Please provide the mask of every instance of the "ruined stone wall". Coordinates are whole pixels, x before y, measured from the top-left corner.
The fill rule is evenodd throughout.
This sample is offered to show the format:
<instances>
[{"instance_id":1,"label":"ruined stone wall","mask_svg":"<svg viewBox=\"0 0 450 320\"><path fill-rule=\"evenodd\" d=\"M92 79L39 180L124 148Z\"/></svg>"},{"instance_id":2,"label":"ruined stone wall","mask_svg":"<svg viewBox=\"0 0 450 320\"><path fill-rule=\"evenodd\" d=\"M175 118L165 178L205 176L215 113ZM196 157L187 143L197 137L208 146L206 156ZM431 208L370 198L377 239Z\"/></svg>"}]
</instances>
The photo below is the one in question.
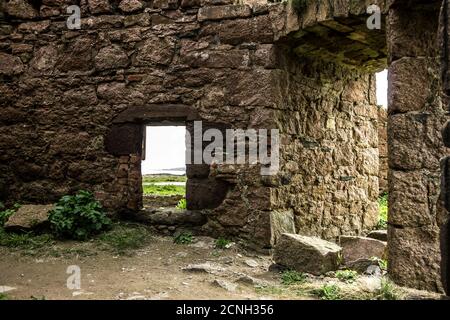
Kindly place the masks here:
<instances>
[{"instance_id":1,"label":"ruined stone wall","mask_svg":"<svg viewBox=\"0 0 450 320\"><path fill-rule=\"evenodd\" d=\"M390 277L399 284L429 290L441 290L439 266L440 261L439 230L437 215L440 175L439 165L440 159L446 152L440 135L440 131L447 118L440 100L438 43L437 41L440 1L418 1L410 6L404 1L396 1L389 12L388 29L388 43L390 52L389 67L389 98L388 137L389 159L389 225L388 236L389 262L388 266Z\"/></svg>"},{"instance_id":2,"label":"ruined stone wall","mask_svg":"<svg viewBox=\"0 0 450 320\"><path fill-rule=\"evenodd\" d=\"M388 193L388 159L387 136L387 110L379 106L378 109L378 119L377 123L378 129L378 138L379 160L379 172L378 176L379 180L379 194Z\"/></svg>"},{"instance_id":3,"label":"ruined stone wall","mask_svg":"<svg viewBox=\"0 0 450 320\"><path fill-rule=\"evenodd\" d=\"M366 229L371 229L378 221L378 208L376 200L378 195L378 150L377 117L374 76L362 73L319 60L301 60L296 56L287 53L284 68L280 76L280 88L282 99L278 106L277 121L281 131L282 146L281 155L281 186L273 192L274 202L279 209L290 210L294 216L296 233L311 235L333 240L341 234L359 234Z\"/></svg>"},{"instance_id":4,"label":"ruined stone wall","mask_svg":"<svg viewBox=\"0 0 450 320\"><path fill-rule=\"evenodd\" d=\"M177 114L180 122L193 110L198 119L213 125L244 129L249 128L282 129L282 170L277 176L262 177L258 166L220 165L188 169L188 196L195 197L195 203L200 204L219 187L224 191L223 199L205 211L208 220L203 229L210 234L238 236L259 247L271 247L279 230L291 231L294 214L298 232L331 238L343 233L357 233L375 223L377 183L376 115L373 76L343 66L337 67L331 62L309 62L287 50L308 42L301 34L316 38L313 48L321 52L320 44L327 40L326 53L334 50L332 43L344 37L346 59L340 62L354 66L366 62L365 52L374 57L366 67L379 66L385 59L383 47L378 53L379 34L366 44L352 47L363 34L364 19L353 19L350 15L365 14L365 2L344 1L336 7L320 2L323 7L310 6L300 14L285 4L231 5L232 0L156 0L152 1L64 0L45 0L41 1L12 0L1 2L0 31L0 150L0 199L12 202L48 203L82 188L92 190L109 210L138 209L140 205L140 142L142 126L148 121L162 121L165 115ZM81 30L67 30L65 7L80 3L82 13ZM338 23L317 26L319 21L332 20L334 16L347 17L345 29ZM280 40L290 32L295 32L295 37L285 42ZM313 27L307 33L299 29ZM300 53L307 54L303 46Z\"/></svg>"},{"instance_id":5,"label":"ruined stone wall","mask_svg":"<svg viewBox=\"0 0 450 320\"><path fill-rule=\"evenodd\" d=\"M138 209L140 186L140 154L134 147L140 136L138 127L146 122L138 111L135 118L116 125L117 118L137 106L144 110L156 106L170 114L175 105L189 106L197 111L200 120L227 125L233 128L275 128L270 108L273 104L272 73L269 54L265 44L272 42L280 24L276 19L282 19L283 4L259 6L229 5L231 1L124 1L90 0L81 2L82 15L81 30L67 30L65 8L76 1L43 1L38 7L24 0L3 1L0 25L0 125L0 197L4 202L47 203L80 189L92 190L109 210ZM192 181L187 184L199 197L208 191L208 179L224 181L230 186L222 203L210 211L205 231L238 235L262 246L270 243L269 188L263 185L257 168L218 167L198 173L188 172ZM112 154L107 147L108 143L120 148L122 153Z\"/></svg>"}]
</instances>

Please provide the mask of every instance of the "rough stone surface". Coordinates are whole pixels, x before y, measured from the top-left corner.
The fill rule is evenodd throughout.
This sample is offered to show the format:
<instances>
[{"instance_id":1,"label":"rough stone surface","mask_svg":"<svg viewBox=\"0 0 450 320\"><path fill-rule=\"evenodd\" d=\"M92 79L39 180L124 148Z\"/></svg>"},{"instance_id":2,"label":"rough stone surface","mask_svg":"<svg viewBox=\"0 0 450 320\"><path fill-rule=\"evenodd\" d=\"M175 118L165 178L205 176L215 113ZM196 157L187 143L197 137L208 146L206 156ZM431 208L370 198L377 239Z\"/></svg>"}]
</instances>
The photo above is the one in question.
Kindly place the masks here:
<instances>
[{"instance_id":1,"label":"rough stone surface","mask_svg":"<svg viewBox=\"0 0 450 320\"><path fill-rule=\"evenodd\" d=\"M388 241L387 234L387 230L375 230L370 232L369 232L367 236L369 238L375 239L386 242Z\"/></svg>"},{"instance_id":2,"label":"rough stone surface","mask_svg":"<svg viewBox=\"0 0 450 320\"><path fill-rule=\"evenodd\" d=\"M369 259L373 257L377 258L382 259L386 257L386 242L370 238L363 237L349 236L340 236L339 241L340 245L342 248L342 255L344 262L348 262L355 261L361 259Z\"/></svg>"},{"instance_id":3,"label":"rough stone surface","mask_svg":"<svg viewBox=\"0 0 450 320\"><path fill-rule=\"evenodd\" d=\"M7 229L20 229L27 230L32 229L47 222L48 213L53 207L52 203L49 205L22 205L13 215L9 217L8 221L5 223L4 227Z\"/></svg>"},{"instance_id":4,"label":"rough stone surface","mask_svg":"<svg viewBox=\"0 0 450 320\"><path fill-rule=\"evenodd\" d=\"M440 159L448 153L439 134L448 117L443 108L442 96L440 89L440 74L439 65L441 60L437 44L440 1L429 1L419 9L415 4L399 4L391 7L387 21L387 34L389 54L388 127L389 173L389 183L388 266L390 278L400 285L426 290L441 291L442 287L440 279L440 238L439 234L441 220L438 215L440 187Z\"/></svg>"},{"instance_id":5,"label":"rough stone surface","mask_svg":"<svg viewBox=\"0 0 450 320\"><path fill-rule=\"evenodd\" d=\"M339 255L342 249L342 248L335 244L315 237L307 237L295 234L282 234L274 250L274 261L278 264L301 272L305 272L313 274L321 274L338 269Z\"/></svg>"},{"instance_id":6,"label":"rough stone surface","mask_svg":"<svg viewBox=\"0 0 450 320\"><path fill-rule=\"evenodd\" d=\"M378 139L379 161L379 172L378 176L379 184L379 190L380 194L387 193L388 191L388 172L389 168L388 161L387 131L387 110L382 107L378 107L378 121L377 125L378 129Z\"/></svg>"},{"instance_id":7,"label":"rough stone surface","mask_svg":"<svg viewBox=\"0 0 450 320\"><path fill-rule=\"evenodd\" d=\"M5 107L0 114L0 201L8 203L50 203L79 189L91 189L109 212L138 211L142 205L140 159L143 124L184 123L188 128L195 119L222 127L280 129L280 172L274 177L261 177L258 168L248 165L191 169L194 203L212 205L202 232L238 237L256 248L271 248L282 230L333 239L343 234L359 235L375 226L378 219L377 203L379 167L378 128L374 78L370 73L390 66L390 88L388 129L390 209L390 231L398 236L389 249L390 273L399 284L436 290L439 271L439 224L437 219L440 175L439 161L446 153L439 132L448 118L443 107L448 99L439 93L439 63L437 40L439 1L422 2L418 10L412 1L377 1L387 19L381 30L368 30L365 24L367 1L306 1L304 9L298 12L287 2L259 4L249 1L237 5L227 0L156 0L151 2L94 0L82 1L82 30L70 31L59 17L67 5L66 1L44 0L39 9L36 1L12 0L1 2L0 21L0 104ZM226 184L213 204L208 203L197 193L217 190L206 185L211 182L216 186ZM180 112L179 105L191 106L192 113ZM408 246L402 247L401 237L412 237ZM428 248L428 256L422 253L418 239ZM404 266L408 258L413 268Z\"/></svg>"}]
</instances>

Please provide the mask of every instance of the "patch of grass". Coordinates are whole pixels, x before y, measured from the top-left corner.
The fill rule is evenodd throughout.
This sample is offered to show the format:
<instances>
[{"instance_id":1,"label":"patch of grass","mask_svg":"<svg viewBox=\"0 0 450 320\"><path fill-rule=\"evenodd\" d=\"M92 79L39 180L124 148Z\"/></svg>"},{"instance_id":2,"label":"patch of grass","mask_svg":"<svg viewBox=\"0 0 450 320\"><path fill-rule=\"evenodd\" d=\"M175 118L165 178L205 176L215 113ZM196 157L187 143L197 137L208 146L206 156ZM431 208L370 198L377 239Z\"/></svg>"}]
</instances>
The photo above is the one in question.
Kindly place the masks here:
<instances>
[{"instance_id":1,"label":"patch of grass","mask_svg":"<svg viewBox=\"0 0 450 320\"><path fill-rule=\"evenodd\" d=\"M142 181L144 183L167 182L185 182L187 181L187 177L185 175L181 176L171 175L145 175L147 176L143 176Z\"/></svg>"},{"instance_id":2,"label":"patch of grass","mask_svg":"<svg viewBox=\"0 0 450 320\"><path fill-rule=\"evenodd\" d=\"M9 300L9 299L8 295L4 293L0 293L0 300Z\"/></svg>"},{"instance_id":3,"label":"patch of grass","mask_svg":"<svg viewBox=\"0 0 450 320\"><path fill-rule=\"evenodd\" d=\"M385 193L380 196L378 200L379 206L379 219L378 223L376 227L378 229L387 229L388 213L388 195L389 194Z\"/></svg>"},{"instance_id":4,"label":"patch of grass","mask_svg":"<svg viewBox=\"0 0 450 320\"><path fill-rule=\"evenodd\" d=\"M391 281L385 278L384 277L381 281L381 286L375 298L379 299L380 300L397 300L401 299L401 293Z\"/></svg>"},{"instance_id":5,"label":"patch of grass","mask_svg":"<svg viewBox=\"0 0 450 320\"><path fill-rule=\"evenodd\" d=\"M143 188L143 194L146 195L171 196L172 195L185 195L186 191L186 190L185 186L171 185L156 185L152 184L150 185L144 185Z\"/></svg>"},{"instance_id":6,"label":"patch of grass","mask_svg":"<svg viewBox=\"0 0 450 320\"><path fill-rule=\"evenodd\" d=\"M151 238L151 235L149 230L143 226L138 225L134 224L115 224L111 230L107 232L100 235L98 239L104 244L119 254L125 254L129 250L139 249L147 244Z\"/></svg>"},{"instance_id":7,"label":"patch of grass","mask_svg":"<svg viewBox=\"0 0 450 320\"><path fill-rule=\"evenodd\" d=\"M306 275L300 272L298 272L294 270L286 270L288 271L284 271L281 275L281 278L282 284L287 285L296 284L300 284L305 282L306 280Z\"/></svg>"},{"instance_id":8,"label":"patch of grass","mask_svg":"<svg viewBox=\"0 0 450 320\"><path fill-rule=\"evenodd\" d=\"M178 209L186 210L187 206L186 199L184 198L182 199L178 202L178 203L176 207Z\"/></svg>"},{"instance_id":9,"label":"patch of grass","mask_svg":"<svg viewBox=\"0 0 450 320\"><path fill-rule=\"evenodd\" d=\"M194 237L193 236L191 232L184 232L179 234L174 237L174 243L179 244L188 244L192 243Z\"/></svg>"},{"instance_id":10,"label":"patch of grass","mask_svg":"<svg viewBox=\"0 0 450 320\"><path fill-rule=\"evenodd\" d=\"M349 283L354 282L358 275L358 274L356 271L352 270L339 270L335 272L336 279L337 278L341 281Z\"/></svg>"},{"instance_id":11,"label":"patch of grass","mask_svg":"<svg viewBox=\"0 0 450 320\"><path fill-rule=\"evenodd\" d=\"M337 285L333 284L324 284L321 288L313 290L313 293L320 297L323 300L337 300L341 299L341 296L340 289Z\"/></svg>"},{"instance_id":12,"label":"patch of grass","mask_svg":"<svg viewBox=\"0 0 450 320\"><path fill-rule=\"evenodd\" d=\"M255 289L256 293L261 294L267 294L279 296L284 294L284 292L283 288L278 287L274 286L263 286L259 287L256 287Z\"/></svg>"},{"instance_id":13,"label":"patch of grass","mask_svg":"<svg viewBox=\"0 0 450 320\"><path fill-rule=\"evenodd\" d=\"M231 242L231 240L226 239L222 237L219 237L215 242L215 247L221 249L226 249L227 247Z\"/></svg>"},{"instance_id":14,"label":"patch of grass","mask_svg":"<svg viewBox=\"0 0 450 320\"><path fill-rule=\"evenodd\" d=\"M53 237L48 234L37 235L31 232L25 233L11 233L7 232L2 228L0 226L0 246L3 246L13 248L17 248L29 250L35 250L51 244L53 243Z\"/></svg>"}]
</instances>

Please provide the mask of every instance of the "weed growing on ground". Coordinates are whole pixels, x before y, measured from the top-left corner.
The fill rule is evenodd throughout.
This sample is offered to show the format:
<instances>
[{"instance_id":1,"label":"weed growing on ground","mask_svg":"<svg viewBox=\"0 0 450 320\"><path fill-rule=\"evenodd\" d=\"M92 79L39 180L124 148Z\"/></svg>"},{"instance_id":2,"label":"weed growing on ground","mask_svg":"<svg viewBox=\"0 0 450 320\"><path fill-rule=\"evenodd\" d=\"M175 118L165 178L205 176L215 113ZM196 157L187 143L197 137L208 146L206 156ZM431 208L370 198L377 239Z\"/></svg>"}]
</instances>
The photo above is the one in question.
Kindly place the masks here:
<instances>
[{"instance_id":1,"label":"weed growing on ground","mask_svg":"<svg viewBox=\"0 0 450 320\"><path fill-rule=\"evenodd\" d=\"M358 274L356 271L352 270L339 270L335 272L335 276L341 281L349 283L351 283L355 281L358 275Z\"/></svg>"},{"instance_id":2,"label":"weed growing on ground","mask_svg":"<svg viewBox=\"0 0 450 320\"><path fill-rule=\"evenodd\" d=\"M300 272L298 272L294 270L287 270L289 271L284 271L281 275L281 280L283 285L299 284L304 283L306 280L306 275Z\"/></svg>"},{"instance_id":3,"label":"weed growing on ground","mask_svg":"<svg viewBox=\"0 0 450 320\"><path fill-rule=\"evenodd\" d=\"M321 299L326 300L337 300L341 299L341 296L340 289L337 285L333 284L324 284L321 288L313 290L313 293L320 297Z\"/></svg>"},{"instance_id":4,"label":"weed growing on ground","mask_svg":"<svg viewBox=\"0 0 450 320\"><path fill-rule=\"evenodd\" d=\"M2 202L0 202L0 227L1 227L6 223L10 216L16 212L20 207L20 204L14 204L14 206L12 208L8 209L7 210Z\"/></svg>"},{"instance_id":5,"label":"weed growing on ground","mask_svg":"<svg viewBox=\"0 0 450 320\"><path fill-rule=\"evenodd\" d=\"M184 198L180 200L177 205L176 208L184 210L186 210L187 206L186 199Z\"/></svg>"},{"instance_id":6,"label":"weed growing on ground","mask_svg":"<svg viewBox=\"0 0 450 320\"><path fill-rule=\"evenodd\" d=\"M222 237L219 237L215 242L215 247L221 249L226 249L227 247L231 242L231 241L226 239Z\"/></svg>"},{"instance_id":7,"label":"weed growing on ground","mask_svg":"<svg viewBox=\"0 0 450 320\"><path fill-rule=\"evenodd\" d=\"M375 298L379 300L397 300L401 299L401 293L396 287L389 279L385 278L384 277L381 281L381 286Z\"/></svg>"},{"instance_id":8,"label":"weed growing on ground","mask_svg":"<svg viewBox=\"0 0 450 320\"><path fill-rule=\"evenodd\" d=\"M174 237L174 243L179 244L188 244L192 243L193 239L193 236L191 232L184 232L179 234Z\"/></svg>"}]
</instances>

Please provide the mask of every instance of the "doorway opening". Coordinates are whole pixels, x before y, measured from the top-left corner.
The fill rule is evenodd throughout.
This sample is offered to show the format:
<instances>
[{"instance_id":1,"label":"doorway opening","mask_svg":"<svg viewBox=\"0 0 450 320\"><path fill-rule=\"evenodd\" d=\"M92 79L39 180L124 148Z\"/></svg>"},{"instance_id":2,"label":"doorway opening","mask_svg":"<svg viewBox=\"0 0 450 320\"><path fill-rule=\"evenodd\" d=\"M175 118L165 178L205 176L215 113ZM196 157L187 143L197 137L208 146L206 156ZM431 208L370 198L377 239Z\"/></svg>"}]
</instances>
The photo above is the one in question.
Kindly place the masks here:
<instances>
[{"instance_id":1,"label":"doorway opening","mask_svg":"<svg viewBox=\"0 0 450 320\"><path fill-rule=\"evenodd\" d=\"M142 177L143 205L144 209L158 209L171 208L186 209L186 162L185 158L186 150L185 137L187 128L183 125L175 126L146 126L144 132L143 147L141 169Z\"/></svg>"},{"instance_id":2,"label":"doorway opening","mask_svg":"<svg viewBox=\"0 0 450 320\"><path fill-rule=\"evenodd\" d=\"M388 215L388 160L387 137L387 118L388 96L388 70L386 69L375 74L376 80L376 98L378 110L378 121L377 125L378 129L378 139L379 161L379 172L378 176L379 184L379 195L378 199L379 211L379 221L377 227L379 229L387 229Z\"/></svg>"}]
</instances>

